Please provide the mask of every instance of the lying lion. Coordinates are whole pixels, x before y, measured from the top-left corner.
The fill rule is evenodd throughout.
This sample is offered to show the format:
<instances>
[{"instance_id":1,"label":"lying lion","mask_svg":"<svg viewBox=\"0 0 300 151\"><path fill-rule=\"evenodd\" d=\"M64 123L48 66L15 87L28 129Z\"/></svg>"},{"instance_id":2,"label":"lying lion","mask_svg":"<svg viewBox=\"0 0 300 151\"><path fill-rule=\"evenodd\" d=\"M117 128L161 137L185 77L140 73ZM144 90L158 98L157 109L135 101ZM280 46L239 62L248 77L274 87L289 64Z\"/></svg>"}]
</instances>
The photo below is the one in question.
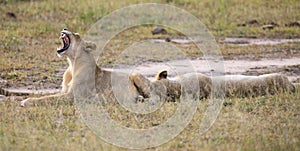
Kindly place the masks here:
<instances>
[{"instance_id":1,"label":"lying lion","mask_svg":"<svg viewBox=\"0 0 300 151\"><path fill-rule=\"evenodd\" d=\"M168 96L171 96L171 99L179 98L180 90L181 87L180 84L183 79L189 78L192 76L196 76L198 80L199 84L199 94L200 98L208 98L211 94L218 95L218 90L221 94L223 92L218 89L226 90L223 93L225 97L254 97L266 95L273 95L280 92L295 92L295 88L293 84L289 81L287 77L283 75L275 73L276 74L268 74L257 76L234 75L230 75L210 77L199 73L193 74L185 74L177 77L173 80L169 80L167 77L167 71L166 70L159 72L156 79L158 79L153 83L158 83L167 87ZM216 91L213 94L212 91Z\"/></svg>"}]
</instances>

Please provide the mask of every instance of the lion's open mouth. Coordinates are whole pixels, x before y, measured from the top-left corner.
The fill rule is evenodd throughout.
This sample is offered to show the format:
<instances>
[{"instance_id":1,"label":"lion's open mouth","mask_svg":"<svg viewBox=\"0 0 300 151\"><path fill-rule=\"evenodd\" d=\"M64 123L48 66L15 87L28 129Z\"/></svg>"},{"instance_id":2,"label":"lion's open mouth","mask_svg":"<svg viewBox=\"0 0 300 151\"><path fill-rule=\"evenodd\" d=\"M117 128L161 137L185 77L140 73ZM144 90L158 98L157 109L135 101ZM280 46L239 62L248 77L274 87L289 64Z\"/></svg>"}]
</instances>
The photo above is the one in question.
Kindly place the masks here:
<instances>
[{"instance_id":1,"label":"lion's open mouth","mask_svg":"<svg viewBox=\"0 0 300 151\"><path fill-rule=\"evenodd\" d=\"M63 43L62 48L58 48L57 50L57 54L58 52L59 54L63 52L69 48L71 41L70 43L70 39L68 35L63 32L62 31L60 39L62 40L62 45Z\"/></svg>"}]
</instances>

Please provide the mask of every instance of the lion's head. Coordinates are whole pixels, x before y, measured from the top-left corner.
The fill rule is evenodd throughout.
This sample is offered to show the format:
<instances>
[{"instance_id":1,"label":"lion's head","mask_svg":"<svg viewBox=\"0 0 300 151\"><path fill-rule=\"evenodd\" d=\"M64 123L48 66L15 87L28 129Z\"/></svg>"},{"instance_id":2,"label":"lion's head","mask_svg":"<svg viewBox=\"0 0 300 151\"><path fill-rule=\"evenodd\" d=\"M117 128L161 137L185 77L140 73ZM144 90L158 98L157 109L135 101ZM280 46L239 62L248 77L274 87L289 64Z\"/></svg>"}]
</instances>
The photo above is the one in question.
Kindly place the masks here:
<instances>
[{"instance_id":1,"label":"lion's head","mask_svg":"<svg viewBox=\"0 0 300 151\"><path fill-rule=\"evenodd\" d=\"M62 42L62 44L61 48L57 48L57 52L58 56L67 55L69 57L70 57L74 56L74 52L78 45L80 44L81 40L81 39L78 33L74 33L67 30L68 29L64 29L61 31L61 35L60 38Z\"/></svg>"},{"instance_id":2,"label":"lion's head","mask_svg":"<svg viewBox=\"0 0 300 151\"><path fill-rule=\"evenodd\" d=\"M84 50L82 51L88 52L92 51L96 49L96 45L92 42L82 40L79 34L77 33L71 32L66 29L61 30L61 34L60 38L62 42L62 44L61 48L57 48L57 53L60 58L63 55L65 55L70 58L75 58L76 53L78 55L81 53L76 51Z\"/></svg>"}]
</instances>

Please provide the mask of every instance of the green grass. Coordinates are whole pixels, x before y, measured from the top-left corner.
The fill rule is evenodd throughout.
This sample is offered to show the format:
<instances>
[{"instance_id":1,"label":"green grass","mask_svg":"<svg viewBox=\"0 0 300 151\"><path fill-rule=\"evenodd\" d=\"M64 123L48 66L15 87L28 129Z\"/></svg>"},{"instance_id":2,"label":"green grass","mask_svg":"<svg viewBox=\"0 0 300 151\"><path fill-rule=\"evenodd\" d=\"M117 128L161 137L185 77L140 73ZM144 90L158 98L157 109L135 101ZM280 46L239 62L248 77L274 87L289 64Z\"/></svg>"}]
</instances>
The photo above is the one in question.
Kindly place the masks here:
<instances>
[{"instance_id":1,"label":"green grass","mask_svg":"<svg viewBox=\"0 0 300 151\"><path fill-rule=\"evenodd\" d=\"M0 59L0 70L5 70L11 68L34 68L38 62L41 64L52 65L59 60L53 52L60 43L58 40L58 32L62 29L66 27L73 31L83 34L99 19L115 10L131 4L136 4L146 2L155 2L173 5L186 10L196 16L200 21L204 23L217 39L224 37L249 37L290 38L299 37L300 28L285 27L284 25L288 23L300 20L300 13L297 12L300 8L299 2L295 0L280 2L262 2L257 0L243 1L234 0L228 1L213 1L207 0L199 2L196 0L160 0L148 1L128 0L120 2L116 1L107 2L102 0L96 1L77 1L73 0L69 1L20 1L16 0L6 1L1 1L0 12L1 23L0 34L0 52L7 52L2 57L6 59ZM259 26L271 22L275 22L281 26L269 31L262 30ZM260 24L256 26L237 27L237 24L246 22L255 18ZM150 28L144 28L141 33L150 35ZM14 12L17 18L13 18L6 15L7 12ZM197 57L198 52L194 52L190 50L191 54ZM102 62L110 62L108 57ZM127 36L134 37L133 32ZM226 49L221 50L226 54Z\"/></svg>"},{"instance_id":2,"label":"green grass","mask_svg":"<svg viewBox=\"0 0 300 151\"><path fill-rule=\"evenodd\" d=\"M77 0L62 1L54 0L35 1L22 0L0 0L0 53L0 77L10 83L18 83L31 82L35 80L42 82L57 83L62 79L55 76L59 69L66 67L66 60L57 57L55 51L60 42L58 38L60 30L66 27L72 31L84 34L97 20L114 11L125 6L147 2L155 2L173 5L186 10L194 15L206 25L220 43L224 37L290 38L300 38L300 28L294 27L285 27L285 24L296 21L300 21L300 4L298 0L269 1L251 0L233 0L229 1L221 0L212 1L208 0L157 0L150 1L142 0L107 1ZM209 131L199 136L197 132L205 104L209 101L199 101L198 111L189 125L180 135L170 142L150 150L300 150L300 120L299 85L295 94L283 94L254 98L233 98L225 100L227 106L223 107L216 122ZM0 150L119 150L119 148L101 141L79 118L79 113L74 105L67 104L62 100L59 104L46 107L19 108L13 96L11 100L0 104ZM163 36L152 36L150 32L154 26L145 26L130 29L119 34L106 46L107 54L102 54L99 65L111 65L116 59L118 53L138 41L150 38L183 37L178 32L169 30L171 34ZM258 57L265 57L265 54L275 54L279 52L288 56L296 56L300 53L292 54L288 52L300 52L299 42L271 46L242 46L219 45L225 58L234 59L235 55L254 55ZM128 119L124 118L125 110L111 110L113 118L128 126L139 128L159 124L173 112L174 104L166 103L165 109L168 114L158 114L152 117L143 116L138 123L133 115L128 113ZM197 58L203 56L192 44L187 47L178 46L190 57ZM280 25L273 30L262 30L261 25L273 22ZM259 25L248 25L244 27L236 26L254 19L258 21ZM17 18L9 17L6 12L13 12Z\"/></svg>"},{"instance_id":3,"label":"green grass","mask_svg":"<svg viewBox=\"0 0 300 151\"><path fill-rule=\"evenodd\" d=\"M219 116L213 126L207 132L202 135L198 135L199 126L203 112L208 101L200 101L198 105L198 109L193 119L183 132L174 139L167 143L154 149L159 150L240 150L299 150L299 140L300 130L299 119L300 113L299 98L299 93L300 87L297 87L297 93L291 94L279 94L275 96L267 96L255 98L244 98L246 99L235 98L225 99L227 105L223 107ZM85 126L82 120L78 119L80 114L74 105L71 105L60 100L60 103L45 107L37 107L21 108L9 102L0 106L1 119L0 134L0 150L93 150L117 150L117 147L106 144L95 136L92 131ZM174 103L166 103L163 108L163 112L149 115L139 116L127 112L119 106L109 106L109 112L113 119L128 127L137 128L146 128L154 124L162 124L165 119L171 116L176 106Z\"/></svg>"}]
</instances>

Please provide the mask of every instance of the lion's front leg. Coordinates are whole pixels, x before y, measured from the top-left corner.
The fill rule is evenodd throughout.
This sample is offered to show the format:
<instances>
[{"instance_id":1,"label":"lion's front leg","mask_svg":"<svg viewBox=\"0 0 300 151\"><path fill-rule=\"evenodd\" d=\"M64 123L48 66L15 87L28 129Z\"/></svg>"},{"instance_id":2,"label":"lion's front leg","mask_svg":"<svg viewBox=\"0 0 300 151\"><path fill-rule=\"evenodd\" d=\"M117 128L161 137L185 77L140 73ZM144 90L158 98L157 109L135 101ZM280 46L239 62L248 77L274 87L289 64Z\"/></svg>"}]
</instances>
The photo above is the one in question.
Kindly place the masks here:
<instances>
[{"instance_id":1,"label":"lion's front leg","mask_svg":"<svg viewBox=\"0 0 300 151\"><path fill-rule=\"evenodd\" d=\"M73 76L72 78L72 73L70 65L65 72L63 76L62 87L62 91L60 92L65 93L67 93L68 92L70 87L71 87Z\"/></svg>"},{"instance_id":2,"label":"lion's front leg","mask_svg":"<svg viewBox=\"0 0 300 151\"><path fill-rule=\"evenodd\" d=\"M28 98L22 101L21 101L20 105L21 107L30 106L37 106L48 105L52 103L58 99L64 99L69 101L69 102L73 101L73 95L72 97L71 93L57 93L59 94L50 95L37 98Z\"/></svg>"},{"instance_id":3,"label":"lion's front leg","mask_svg":"<svg viewBox=\"0 0 300 151\"><path fill-rule=\"evenodd\" d=\"M141 97L145 98L149 98L150 96L150 84L151 84L150 80L145 77L142 75L138 73L133 73L135 74L131 74L129 77L133 84L137 90L140 96L137 98Z\"/></svg>"}]
</instances>

